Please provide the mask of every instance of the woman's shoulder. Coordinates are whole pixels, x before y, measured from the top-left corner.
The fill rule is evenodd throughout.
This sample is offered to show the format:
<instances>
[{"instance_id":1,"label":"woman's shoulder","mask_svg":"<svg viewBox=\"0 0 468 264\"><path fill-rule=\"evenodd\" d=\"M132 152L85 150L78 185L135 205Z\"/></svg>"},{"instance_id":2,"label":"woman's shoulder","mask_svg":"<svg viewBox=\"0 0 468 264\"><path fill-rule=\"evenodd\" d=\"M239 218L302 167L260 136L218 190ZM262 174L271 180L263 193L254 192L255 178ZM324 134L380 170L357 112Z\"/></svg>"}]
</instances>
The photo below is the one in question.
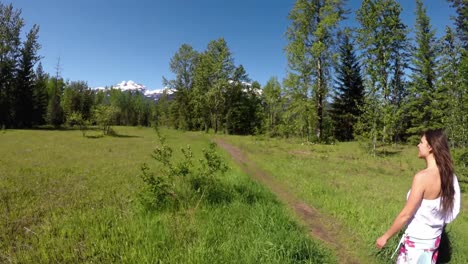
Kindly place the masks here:
<instances>
[{"instance_id":1,"label":"woman's shoulder","mask_svg":"<svg viewBox=\"0 0 468 264\"><path fill-rule=\"evenodd\" d=\"M430 168L426 168L426 169L421 170L414 175L413 180L414 183L424 184L429 182L431 183L439 178L438 171L435 170Z\"/></svg>"},{"instance_id":2,"label":"woman's shoulder","mask_svg":"<svg viewBox=\"0 0 468 264\"><path fill-rule=\"evenodd\" d=\"M413 180L414 181L424 181L431 174L429 170L428 172L428 169L424 169L419 171L414 175Z\"/></svg>"}]
</instances>

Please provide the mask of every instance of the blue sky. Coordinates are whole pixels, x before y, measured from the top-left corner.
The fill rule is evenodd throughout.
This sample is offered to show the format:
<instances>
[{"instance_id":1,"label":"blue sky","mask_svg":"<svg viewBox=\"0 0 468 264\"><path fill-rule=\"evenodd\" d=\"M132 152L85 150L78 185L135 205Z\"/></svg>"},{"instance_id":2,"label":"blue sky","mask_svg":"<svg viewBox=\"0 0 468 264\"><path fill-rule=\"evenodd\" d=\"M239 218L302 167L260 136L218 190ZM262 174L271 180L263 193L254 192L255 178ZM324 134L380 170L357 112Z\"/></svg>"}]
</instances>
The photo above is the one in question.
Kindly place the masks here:
<instances>
[{"instance_id":1,"label":"blue sky","mask_svg":"<svg viewBox=\"0 0 468 264\"><path fill-rule=\"evenodd\" d=\"M150 89L162 89L162 77L173 78L169 68L170 59L182 44L187 43L200 52L205 50L209 41L224 37L233 55L236 65L242 64L251 78L265 85L270 77L277 76L281 81L287 73L287 60L283 48L288 44L284 34L290 22L286 17L296 1L278 0L238 0L232 1L210 0L156 0L152 1L132 0L2 0L3 5L11 3L17 9L21 9L26 24L23 30L23 35L35 24L40 25L39 40L42 47L38 54L44 57L41 61L46 72L53 74L59 57L62 77L71 81L82 80L87 81L90 87L102 86L116 84L123 80L132 80L145 85ZM442 35L446 25L452 26L453 22L449 17L455 13L445 0L424 0L433 27L437 30L437 35ZM403 9L402 20L411 28L414 23L415 0L400 0ZM350 0L346 6L352 11L346 24L355 25L354 14L362 1Z\"/></svg>"}]
</instances>

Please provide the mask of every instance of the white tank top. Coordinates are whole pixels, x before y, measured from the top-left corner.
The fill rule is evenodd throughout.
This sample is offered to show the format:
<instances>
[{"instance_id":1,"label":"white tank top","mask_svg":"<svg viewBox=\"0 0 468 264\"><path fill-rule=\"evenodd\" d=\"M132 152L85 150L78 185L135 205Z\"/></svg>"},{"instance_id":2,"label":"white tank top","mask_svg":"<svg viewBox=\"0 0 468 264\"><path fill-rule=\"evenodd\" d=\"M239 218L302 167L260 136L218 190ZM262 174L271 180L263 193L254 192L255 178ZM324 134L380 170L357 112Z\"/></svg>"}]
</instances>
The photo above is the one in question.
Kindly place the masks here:
<instances>
[{"instance_id":1,"label":"white tank top","mask_svg":"<svg viewBox=\"0 0 468 264\"><path fill-rule=\"evenodd\" d=\"M452 222L456 217L460 210L460 189L457 177L454 174L454 203L452 212L445 217L441 213L440 197L432 200L423 199L420 206L412 218L408 223L407 228L405 233L410 236L422 239L432 239L440 235L445 224ZM408 191L407 198L409 197L410 191Z\"/></svg>"}]
</instances>

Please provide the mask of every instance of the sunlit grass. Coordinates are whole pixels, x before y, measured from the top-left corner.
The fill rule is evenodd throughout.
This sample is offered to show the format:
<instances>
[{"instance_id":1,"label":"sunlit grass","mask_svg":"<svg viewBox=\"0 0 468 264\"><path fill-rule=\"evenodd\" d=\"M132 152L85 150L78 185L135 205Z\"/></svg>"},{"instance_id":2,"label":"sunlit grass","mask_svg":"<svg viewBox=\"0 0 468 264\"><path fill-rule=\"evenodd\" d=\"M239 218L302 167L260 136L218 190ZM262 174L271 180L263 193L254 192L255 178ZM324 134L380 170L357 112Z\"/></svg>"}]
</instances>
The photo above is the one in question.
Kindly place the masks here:
<instances>
[{"instance_id":1,"label":"sunlit grass","mask_svg":"<svg viewBox=\"0 0 468 264\"><path fill-rule=\"evenodd\" d=\"M343 225L343 240L355 254L367 255L378 263L386 261L390 263L395 261L389 259L399 237L393 238L386 249L379 253L375 248L375 239L385 232L404 205L407 192L410 188L413 175L424 166L424 161L417 159L417 149L412 146L405 146L387 147L386 153L373 157L369 155L355 142L332 145L322 145L306 144L296 140L267 139L259 137L235 137L231 136L224 138L245 150L249 158L253 160L277 179L284 184L295 194L310 204L320 209L322 213L331 217ZM448 230L453 248L452 263L468 263L468 252L466 248L468 241L468 225L467 206L463 204L463 209L456 221L448 226ZM462 203L468 198L465 192L462 196Z\"/></svg>"},{"instance_id":2,"label":"sunlit grass","mask_svg":"<svg viewBox=\"0 0 468 264\"><path fill-rule=\"evenodd\" d=\"M141 164L147 163L154 171L158 171L158 164L149 156L157 143L155 132L148 128L115 127L118 137L99 137L99 131L88 132L88 137L83 137L80 131L70 130L57 131L43 130L6 130L0 137L0 262L11 263L245 263L332 263L336 262L330 251L318 242L310 239L305 230L294 221L290 213L269 191L255 183L232 164L232 169L222 178L223 184L231 187L234 197L231 201L218 205L212 205L202 202L198 206L175 211L148 211L140 204L138 197L143 183L139 177ZM209 136L199 133L187 133L169 130L162 130L176 156L180 154L179 149L190 144L195 154L200 155L202 149L208 146Z\"/></svg>"}]
</instances>

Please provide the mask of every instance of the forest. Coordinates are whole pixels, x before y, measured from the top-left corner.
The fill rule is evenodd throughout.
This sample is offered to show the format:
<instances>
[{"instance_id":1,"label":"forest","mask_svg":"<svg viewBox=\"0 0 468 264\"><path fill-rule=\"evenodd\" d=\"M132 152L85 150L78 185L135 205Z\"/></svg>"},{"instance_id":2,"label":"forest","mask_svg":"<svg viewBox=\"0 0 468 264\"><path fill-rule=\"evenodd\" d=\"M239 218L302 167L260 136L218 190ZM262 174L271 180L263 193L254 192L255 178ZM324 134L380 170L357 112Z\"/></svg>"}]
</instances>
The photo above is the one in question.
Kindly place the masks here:
<instances>
[{"instance_id":1,"label":"forest","mask_svg":"<svg viewBox=\"0 0 468 264\"><path fill-rule=\"evenodd\" d=\"M348 13L342 0L318 1L297 0L288 15L290 23L285 35L289 44L284 48L288 63L288 74L282 81L273 75L263 87L256 81L251 79L242 64L237 64L224 37L210 41L204 51L195 51L189 43L181 45L168 64L175 78L164 78L164 85L168 92L158 100L147 98L140 92L114 89L97 90L90 88L84 80L65 80L61 75L60 58L53 73L44 72L41 62L39 36L41 26L35 25L21 38L25 24L20 12L11 5L0 4L0 126L4 128L63 127L78 126L83 129L97 125L107 134L111 125L150 126L164 126L183 130L245 135L265 135L271 137L299 137L308 142L328 143L356 140L363 142L373 151L380 146L406 142L413 143L424 129L445 128L453 147L466 147L468 142L467 123L468 104L467 87L468 70L467 45L467 3L461 0L450 0L446 3L455 9L454 28L447 26L442 37L437 38L422 0L417 0L415 28L409 28L401 20L402 8L396 0L364 0L356 13L357 27L349 28L340 26ZM409 39L410 31L414 37Z\"/></svg>"}]
</instances>

